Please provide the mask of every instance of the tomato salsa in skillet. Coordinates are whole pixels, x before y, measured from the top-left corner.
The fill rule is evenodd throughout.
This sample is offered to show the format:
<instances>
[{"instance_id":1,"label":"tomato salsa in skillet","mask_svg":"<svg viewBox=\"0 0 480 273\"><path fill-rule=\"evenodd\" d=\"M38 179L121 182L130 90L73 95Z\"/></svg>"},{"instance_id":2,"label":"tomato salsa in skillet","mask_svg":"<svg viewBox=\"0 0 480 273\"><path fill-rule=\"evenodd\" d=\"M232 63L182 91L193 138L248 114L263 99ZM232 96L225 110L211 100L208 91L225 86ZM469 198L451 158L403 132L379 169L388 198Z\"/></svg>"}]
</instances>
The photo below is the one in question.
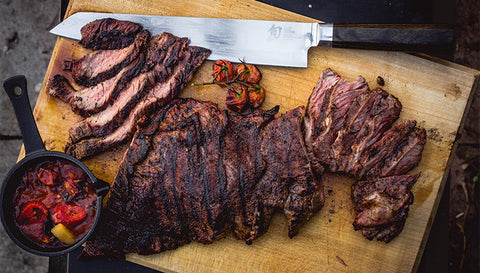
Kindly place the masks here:
<instances>
[{"instance_id":1,"label":"tomato salsa in skillet","mask_svg":"<svg viewBox=\"0 0 480 273\"><path fill-rule=\"evenodd\" d=\"M81 168L65 160L57 159L43 162L29 169L21 179L20 184L15 193L14 202L16 224L25 236L39 246L56 248L72 244L81 239L91 228L95 220L97 196L93 183Z\"/></svg>"}]
</instances>

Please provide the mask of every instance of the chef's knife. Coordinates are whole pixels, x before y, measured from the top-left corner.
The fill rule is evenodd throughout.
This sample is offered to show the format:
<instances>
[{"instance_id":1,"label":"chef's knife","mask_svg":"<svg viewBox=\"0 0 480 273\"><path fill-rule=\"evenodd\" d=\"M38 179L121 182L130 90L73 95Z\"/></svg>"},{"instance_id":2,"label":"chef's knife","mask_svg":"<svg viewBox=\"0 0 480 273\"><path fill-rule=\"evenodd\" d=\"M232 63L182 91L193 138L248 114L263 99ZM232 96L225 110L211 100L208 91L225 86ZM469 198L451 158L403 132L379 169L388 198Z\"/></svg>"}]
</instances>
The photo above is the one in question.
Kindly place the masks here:
<instances>
[{"instance_id":1,"label":"chef's knife","mask_svg":"<svg viewBox=\"0 0 480 273\"><path fill-rule=\"evenodd\" d=\"M168 32L180 37L189 37L192 45L204 47L211 50L210 60L224 59L235 62L242 60L248 63L266 65L298 67L307 67L308 49L313 46L325 46L385 50L419 51L418 49L442 46L449 46L453 44L454 34L453 29L431 25L406 25L354 24L308 23L279 21L182 17L84 12L79 12L72 15L56 26L50 32L60 36L76 40L81 40L81 28L88 23L98 19L111 18L135 22L140 24L154 35Z\"/></svg>"}]
</instances>

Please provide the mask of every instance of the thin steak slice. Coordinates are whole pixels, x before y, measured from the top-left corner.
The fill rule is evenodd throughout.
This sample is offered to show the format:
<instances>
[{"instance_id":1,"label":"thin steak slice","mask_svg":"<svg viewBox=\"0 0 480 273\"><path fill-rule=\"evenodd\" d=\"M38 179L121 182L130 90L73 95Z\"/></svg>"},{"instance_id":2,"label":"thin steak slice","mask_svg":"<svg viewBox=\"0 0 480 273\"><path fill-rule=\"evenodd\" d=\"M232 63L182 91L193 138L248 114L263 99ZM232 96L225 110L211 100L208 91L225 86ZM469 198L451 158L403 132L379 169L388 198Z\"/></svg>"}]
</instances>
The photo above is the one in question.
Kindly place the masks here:
<instances>
[{"instance_id":1,"label":"thin steak slice","mask_svg":"<svg viewBox=\"0 0 480 273\"><path fill-rule=\"evenodd\" d=\"M127 66L122 69L118 74L111 78L101 82L94 86L88 87L78 91L73 88L65 77L59 74L55 75L49 84L49 94L56 97L69 104L74 112L84 117L86 117L104 110L111 102L115 100L120 92L128 86L130 80L139 74L145 63L145 59L141 53L140 56L133 61Z\"/></svg>"},{"instance_id":2,"label":"thin steak slice","mask_svg":"<svg viewBox=\"0 0 480 273\"><path fill-rule=\"evenodd\" d=\"M142 25L128 21L117 20L110 18L99 19L87 24L81 28L81 33L82 37L79 44L86 48L97 50L118 49L126 47L133 43L136 34L143 30Z\"/></svg>"},{"instance_id":3,"label":"thin steak slice","mask_svg":"<svg viewBox=\"0 0 480 273\"><path fill-rule=\"evenodd\" d=\"M356 230L362 230L362 234L371 241L374 238L380 241L389 242L399 234L402 230L408 215L409 205L413 203L413 195L411 191L420 174L412 175L392 176L371 181L359 181L354 183L352 187L352 199L355 205L356 215L353 225Z\"/></svg>"},{"instance_id":4,"label":"thin steak slice","mask_svg":"<svg viewBox=\"0 0 480 273\"><path fill-rule=\"evenodd\" d=\"M369 88L364 78L359 76L355 82L349 82L343 78L337 81L335 86L331 89L321 88L313 92L324 92L324 100L320 106L320 101L314 100L321 95L319 94L310 97L311 101L309 101L307 112L311 112L306 119L306 123L317 123L306 127L318 128L314 133L307 132L308 136L309 144L314 155L319 159L322 164L329 167L334 165L337 159L331 148L337 137L340 130L343 128L346 114L350 109L354 101L361 95L369 92ZM311 119L315 112L320 110L317 108L323 108L322 113L323 119ZM327 77L321 80L325 81L322 86L329 86L330 79Z\"/></svg>"},{"instance_id":5,"label":"thin steak slice","mask_svg":"<svg viewBox=\"0 0 480 273\"><path fill-rule=\"evenodd\" d=\"M101 82L109 79L117 75L120 70L134 60L138 56L145 46L150 36L149 31L143 30L135 37L135 41L129 46L121 49L109 50L100 50L94 51L86 55L72 64L72 76L76 83L85 86L94 86Z\"/></svg>"},{"instance_id":6,"label":"thin steak slice","mask_svg":"<svg viewBox=\"0 0 480 273\"><path fill-rule=\"evenodd\" d=\"M133 134L137 121L143 116L152 113L156 108L164 105L173 99L186 85L191 79L196 71L211 52L206 49L198 47L188 47L184 50L180 51L181 60L176 65L173 72L165 81L158 83L152 88L143 97L128 114L124 122L117 128L105 137L101 137L84 139L74 143L68 143L66 147L66 152L78 158L83 158L106 150L113 147L124 143Z\"/></svg>"},{"instance_id":7,"label":"thin steak slice","mask_svg":"<svg viewBox=\"0 0 480 273\"><path fill-rule=\"evenodd\" d=\"M288 236L291 238L297 234L300 227L324 206L323 186L319 176L314 175L306 151L302 129L303 114L305 110L304 105L293 109L266 125L262 133L262 144L261 151L263 159L266 163L266 169L256 188L257 195L262 204L263 210L254 211L255 225L250 240L266 231L262 222L269 223L272 214L275 209L283 210L288 222Z\"/></svg>"},{"instance_id":8,"label":"thin steak slice","mask_svg":"<svg viewBox=\"0 0 480 273\"><path fill-rule=\"evenodd\" d=\"M322 132L326 130L324 122L330 101L331 94L334 88L341 78L338 74L329 68L322 72L322 73L308 100L307 106L304 119L304 132L305 142L307 146L307 151L315 171L320 174L322 174L324 170L320 162L322 159L313 154L313 146L316 141L316 139Z\"/></svg>"}]
</instances>

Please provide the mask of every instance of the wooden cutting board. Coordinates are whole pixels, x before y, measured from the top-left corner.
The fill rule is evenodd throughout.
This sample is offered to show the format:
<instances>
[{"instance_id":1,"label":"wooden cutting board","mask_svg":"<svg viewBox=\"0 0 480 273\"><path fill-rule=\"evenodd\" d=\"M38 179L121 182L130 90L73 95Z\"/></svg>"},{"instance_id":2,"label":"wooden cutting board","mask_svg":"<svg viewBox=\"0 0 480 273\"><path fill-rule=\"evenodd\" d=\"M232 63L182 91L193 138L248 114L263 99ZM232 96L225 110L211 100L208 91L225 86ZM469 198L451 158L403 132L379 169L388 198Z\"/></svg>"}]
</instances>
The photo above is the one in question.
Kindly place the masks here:
<instances>
[{"instance_id":1,"label":"wooden cutting board","mask_svg":"<svg viewBox=\"0 0 480 273\"><path fill-rule=\"evenodd\" d=\"M265 109L280 104L282 113L306 102L322 71L329 67L352 82L359 74L366 78L371 88L377 87L376 78L380 75L385 81L385 89L400 99L403 105L400 119L414 119L428 131L428 139L420 165L410 173L422 172L421 176L413 189L415 200L412 206L403 232L390 243L369 241L353 229L351 224L354 216L350 196L350 188L352 180L342 175L324 175L326 199L325 207L301 229L299 234L292 239L288 239L286 220L282 215L275 215L268 232L249 246L230 237L219 240L209 245L193 243L172 251L150 256L128 255L127 260L153 268L169 272L381 272L416 272L444 186L452 149L474 86L480 72L441 60L395 52L389 52L314 48L310 50L307 69L260 66L264 77L261 83L266 89ZM66 16L81 11L167 15L302 21L312 22L316 20L250 0L246 1L224 0L217 1L201 0L194 1L178 0L174 1L122 0L71 0ZM48 150L63 151L70 126L79 119L66 104L47 95L45 87L48 79L60 71L64 60L78 58L87 52L70 40L58 38L43 86L37 101L34 113L42 137ZM125 149L125 145L84 161L100 179L112 182ZM198 87L189 85L180 96L214 101L224 110L225 92L216 86ZM206 62L192 81L197 83L211 81L211 62Z\"/></svg>"}]
</instances>

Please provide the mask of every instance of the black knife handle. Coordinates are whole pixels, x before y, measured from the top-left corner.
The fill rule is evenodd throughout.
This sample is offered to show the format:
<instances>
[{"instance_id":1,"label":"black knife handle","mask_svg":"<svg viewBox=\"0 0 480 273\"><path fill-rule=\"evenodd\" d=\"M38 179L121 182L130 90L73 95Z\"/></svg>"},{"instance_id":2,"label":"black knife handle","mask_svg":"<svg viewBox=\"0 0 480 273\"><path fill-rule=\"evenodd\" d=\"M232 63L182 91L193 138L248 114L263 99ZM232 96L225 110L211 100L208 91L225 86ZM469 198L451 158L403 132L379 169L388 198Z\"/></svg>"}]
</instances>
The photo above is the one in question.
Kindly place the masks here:
<instances>
[{"instance_id":1,"label":"black knife handle","mask_svg":"<svg viewBox=\"0 0 480 273\"><path fill-rule=\"evenodd\" d=\"M454 44L454 31L453 27L445 25L417 24L350 24L334 23L333 28L333 36L332 47L366 49L406 51L418 51L446 49L451 49Z\"/></svg>"}]
</instances>

